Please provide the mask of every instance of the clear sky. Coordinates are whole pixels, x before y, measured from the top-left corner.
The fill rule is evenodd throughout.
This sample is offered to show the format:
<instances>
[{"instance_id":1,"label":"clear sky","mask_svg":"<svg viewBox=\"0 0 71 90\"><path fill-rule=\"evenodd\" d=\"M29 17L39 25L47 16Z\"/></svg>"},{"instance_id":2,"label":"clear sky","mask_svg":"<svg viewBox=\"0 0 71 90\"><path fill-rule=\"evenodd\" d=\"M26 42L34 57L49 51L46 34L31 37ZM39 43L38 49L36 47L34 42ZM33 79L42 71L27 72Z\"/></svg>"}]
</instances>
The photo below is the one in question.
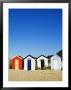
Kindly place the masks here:
<instances>
[{"instance_id":1,"label":"clear sky","mask_svg":"<svg viewBox=\"0 0 71 90\"><path fill-rule=\"evenodd\" d=\"M43 54L44 55L46 56L54 54L57 52L62 49L62 10L60 9L9 9L9 57L16 56L14 55L19 55L23 57L28 56L26 55L30 54L35 57L36 57Z\"/></svg>"}]
</instances>

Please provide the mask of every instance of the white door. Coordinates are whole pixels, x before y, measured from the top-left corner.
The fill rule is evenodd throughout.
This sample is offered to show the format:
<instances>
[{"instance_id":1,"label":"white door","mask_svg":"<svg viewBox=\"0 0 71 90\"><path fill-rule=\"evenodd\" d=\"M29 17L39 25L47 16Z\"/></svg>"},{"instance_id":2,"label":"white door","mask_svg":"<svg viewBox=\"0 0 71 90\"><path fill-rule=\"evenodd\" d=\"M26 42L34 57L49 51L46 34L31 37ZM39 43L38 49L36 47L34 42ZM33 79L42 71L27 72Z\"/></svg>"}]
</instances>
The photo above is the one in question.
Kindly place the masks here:
<instances>
[{"instance_id":1,"label":"white door","mask_svg":"<svg viewBox=\"0 0 71 90\"><path fill-rule=\"evenodd\" d=\"M57 70L58 68L58 60L54 60L54 70Z\"/></svg>"}]
</instances>

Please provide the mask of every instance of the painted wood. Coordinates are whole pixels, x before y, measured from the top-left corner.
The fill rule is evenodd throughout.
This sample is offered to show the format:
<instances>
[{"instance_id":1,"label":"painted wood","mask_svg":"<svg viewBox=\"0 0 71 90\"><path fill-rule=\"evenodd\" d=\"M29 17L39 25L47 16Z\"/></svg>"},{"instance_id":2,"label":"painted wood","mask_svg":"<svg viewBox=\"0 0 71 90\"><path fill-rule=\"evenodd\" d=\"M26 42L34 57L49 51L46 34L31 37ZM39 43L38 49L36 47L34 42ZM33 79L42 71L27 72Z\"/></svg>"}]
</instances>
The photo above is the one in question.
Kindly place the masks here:
<instances>
[{"instance_id":1,"label":"painted wood","mask_svg":"<svg viewBox=\"0 0 71 90\"><path fill-rule=\"evenodd\" d=\"M40 56L39 58L38 56L37 63L37 68L40 68L41 70L41 60L44 60L44 66L45 68L48 67L48 59L44 56Z\"/></svg>"},{"instance_id":2,"label":"painted wood","mask_svg":"<svg viewBox=\"0 0 71 90\"><path fill-rule=\"evenodd\" d=\"M15 60L15 69L18 70L19 68L19 64L18 60Z\"/></svg>"},{"instance_id":3,"label":"painted wood","mask_svg":"<svg viewBox=\"0 0 71 90\"><path fill-rule=\"evenodd\" d=\"M51 57L51 69L56 70L61 70L61 58L57 55L53 55L55 56Z\"/></svg>"},{"instance_id":4,"label":"painted wood","mask_svg":"<svg viewBox=\"0 0 71 90\"><path fill-rule=\"evenodd\" d=\"M21 56L16 56L12 58L11 59L12 69L22 69L23 67L23 62L24 64L23 59L24 58L19 57ZM18 60L18 61L17 62L17 60Z\"/></svg>"},{"instance_id":5,"label":"painted wood","mask_svg":"<svg viewBox=\"0 0 71 90\"><path fill-rule=\"evenodd\" d=\"M31 60L31 70L35 70L35 59L31 56L30 55L25 58L24 59L24 70L28 70L28 68L27 64L28 60Z\"/></svg>"}]
</instances>

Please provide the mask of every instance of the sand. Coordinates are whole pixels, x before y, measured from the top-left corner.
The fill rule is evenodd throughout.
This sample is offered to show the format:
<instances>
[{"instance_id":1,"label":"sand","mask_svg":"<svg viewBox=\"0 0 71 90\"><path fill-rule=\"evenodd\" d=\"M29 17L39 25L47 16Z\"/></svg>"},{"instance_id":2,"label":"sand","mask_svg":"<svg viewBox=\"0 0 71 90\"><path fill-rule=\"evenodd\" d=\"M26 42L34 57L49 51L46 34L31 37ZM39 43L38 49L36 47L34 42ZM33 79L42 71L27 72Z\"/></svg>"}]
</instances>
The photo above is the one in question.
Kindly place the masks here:
<instances>
[{"instance_id":1,"label":"sand","mask_svg":"<svg viewBox=\"0 0 71 90\"><path fill-rule=\"evenodd\" d=\"M62 71L56 70L56 71L48 69L49 70L39 70L31 71L17 70L9 69L8 80L11 81L61 81L62 79Z\"/></svg>"}]
</instances>

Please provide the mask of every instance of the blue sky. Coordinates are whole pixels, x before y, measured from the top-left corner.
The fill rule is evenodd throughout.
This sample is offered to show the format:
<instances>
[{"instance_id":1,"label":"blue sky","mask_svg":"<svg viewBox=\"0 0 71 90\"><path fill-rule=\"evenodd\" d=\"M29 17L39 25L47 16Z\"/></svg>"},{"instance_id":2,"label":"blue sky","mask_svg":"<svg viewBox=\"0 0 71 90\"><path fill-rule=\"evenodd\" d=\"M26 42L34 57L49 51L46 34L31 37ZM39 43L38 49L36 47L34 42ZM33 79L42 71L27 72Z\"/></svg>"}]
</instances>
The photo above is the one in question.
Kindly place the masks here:
<instances>
[{"instance_id":1,"label":"blue sky","mask_svg":"<svg viewBox=\"0 0 71 90\"><path fill-rule=\"evenodd\" d=\"M60 50L62 49L62 10L60 9L9 9L9 57L11 57L15 55L20 55L24 57L28 55L28 54L32 54L31 55L36 57L42 54L46 56L53 54L54 54Z\"/></svg>"}]
</instances>

